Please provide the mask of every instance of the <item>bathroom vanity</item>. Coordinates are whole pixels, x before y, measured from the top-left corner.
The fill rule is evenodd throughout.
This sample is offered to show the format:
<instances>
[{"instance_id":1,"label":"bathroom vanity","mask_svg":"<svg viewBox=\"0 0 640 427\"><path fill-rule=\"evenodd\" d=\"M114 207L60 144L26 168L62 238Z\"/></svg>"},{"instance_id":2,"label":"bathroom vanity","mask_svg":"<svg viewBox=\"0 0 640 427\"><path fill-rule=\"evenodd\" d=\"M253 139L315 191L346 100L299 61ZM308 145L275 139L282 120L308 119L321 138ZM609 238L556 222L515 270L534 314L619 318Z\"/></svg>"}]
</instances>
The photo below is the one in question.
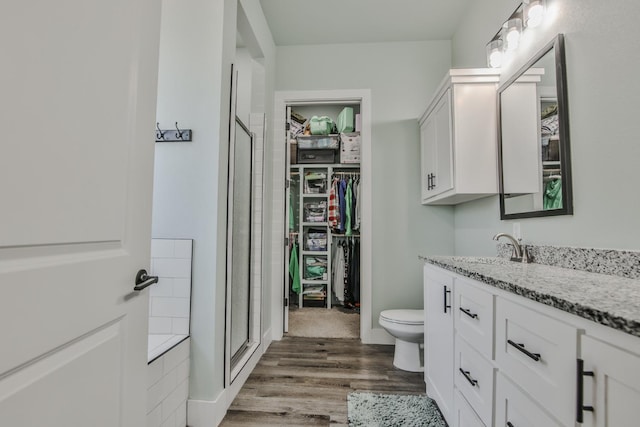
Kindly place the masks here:
<instances>
[{"instance_id":1,"label":"bathroom vanity","mask_svg":"<svg viewBox=\"0 0 640 427\"><path fill-rule=\"evenodd\" d=\"M425 332L425 378L427 394L436 401L450 426L468 427L485 426L635 426L640 418L640 288L640 281L633 274L622 277L548 265L516 263L502 257L420 257L424 260ZM599 261L592 260L591 264L597 266Z\"/></svg>"}]
</instances>

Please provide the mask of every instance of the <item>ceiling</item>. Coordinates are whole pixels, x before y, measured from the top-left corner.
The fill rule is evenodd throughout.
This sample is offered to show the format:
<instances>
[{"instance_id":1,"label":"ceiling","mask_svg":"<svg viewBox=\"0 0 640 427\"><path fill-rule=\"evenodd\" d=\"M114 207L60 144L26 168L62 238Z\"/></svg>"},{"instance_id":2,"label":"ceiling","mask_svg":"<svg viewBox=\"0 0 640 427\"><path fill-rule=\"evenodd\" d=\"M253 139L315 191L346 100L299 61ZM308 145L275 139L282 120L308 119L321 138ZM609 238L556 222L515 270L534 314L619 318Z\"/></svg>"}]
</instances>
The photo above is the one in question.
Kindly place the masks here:
<instances>
[{"instance_id":1,"label":"ceiling","mask_svg":"<svg viewBox=\"0 0 640 427\"><path fill-rule=\"evenodd\" d=\"M276 45L280 46L293 45L383 42L438 40L446 40L451 39L467 6L472 0L259 0Z\"/></svg>"}]
</instances>

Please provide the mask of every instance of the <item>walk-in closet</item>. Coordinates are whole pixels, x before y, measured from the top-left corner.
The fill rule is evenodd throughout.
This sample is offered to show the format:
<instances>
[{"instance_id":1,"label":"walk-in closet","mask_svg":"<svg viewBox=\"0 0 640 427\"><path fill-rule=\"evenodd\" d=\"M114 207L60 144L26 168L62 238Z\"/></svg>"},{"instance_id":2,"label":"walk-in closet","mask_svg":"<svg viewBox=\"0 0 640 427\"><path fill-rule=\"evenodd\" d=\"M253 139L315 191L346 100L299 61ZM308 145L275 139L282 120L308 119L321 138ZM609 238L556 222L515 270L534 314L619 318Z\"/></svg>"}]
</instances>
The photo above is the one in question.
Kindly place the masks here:
<instances>
[{"instance_id":1,"label":"walk-in closet","mask_svg":"<svg viewBox=\"0 0 640 427\"><path fill-rule=\"evenodd\" d=\"M286 284L285 294L288 306L288 334L294 336L359 338L360 326L360 229L362 216L360 163L361 159L360 104L287 105L287 120L286 205L287 254L285 258Z\"/></svg>"}]
</instances>

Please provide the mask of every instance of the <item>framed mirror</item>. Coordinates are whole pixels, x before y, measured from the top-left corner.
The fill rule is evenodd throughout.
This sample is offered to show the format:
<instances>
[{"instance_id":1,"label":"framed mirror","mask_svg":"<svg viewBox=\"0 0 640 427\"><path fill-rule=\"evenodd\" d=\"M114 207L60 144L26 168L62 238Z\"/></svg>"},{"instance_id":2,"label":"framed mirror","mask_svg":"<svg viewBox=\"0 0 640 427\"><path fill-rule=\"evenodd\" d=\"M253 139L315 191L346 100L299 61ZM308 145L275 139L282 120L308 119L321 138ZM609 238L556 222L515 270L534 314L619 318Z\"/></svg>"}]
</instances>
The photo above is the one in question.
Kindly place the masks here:
<instances>
[{"instance_id":1,"label":"framed mirror","mask_svg":"<svg viewBox=\"0 0 640 427\"><path fill-rule=\"evenodd\" d=\"M556 38L537 54L498 89L498 111L500 206L501 219L510 219L572 214L571 170L565 60L563 35L559 34Z\"/></svg>"}]
</instances>

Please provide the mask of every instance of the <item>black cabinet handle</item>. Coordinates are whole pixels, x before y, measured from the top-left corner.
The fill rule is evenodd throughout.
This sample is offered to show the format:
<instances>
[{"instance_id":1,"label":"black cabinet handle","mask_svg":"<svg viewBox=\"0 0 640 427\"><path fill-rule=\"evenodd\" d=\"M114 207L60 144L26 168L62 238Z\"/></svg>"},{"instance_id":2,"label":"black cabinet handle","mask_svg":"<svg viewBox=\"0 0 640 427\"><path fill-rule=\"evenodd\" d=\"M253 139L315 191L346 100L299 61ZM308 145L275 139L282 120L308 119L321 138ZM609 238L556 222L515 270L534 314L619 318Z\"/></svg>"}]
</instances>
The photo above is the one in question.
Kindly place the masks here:
<instances>
[{"instance_id":1,"label":"black cabinet handle","mask_svg":"<svg viewBox=\"0 0 640 427\"><path fill-rule=\"evenodd\" d=\"M136 276L135 281L134 291L140 291L153 284L158 282L159 279L158 276L149 276L146 270L142 269L138 271Z\"/></svg>"},{"instance_id":2,"label":"black cabinet handle","mask_svg":"<svg viewBox=\"0 0 640 427\"><path fill-rule=\"evenodd\" d=\"M478 385L478 381L472 378L469 371L466 371L461 368L459 368L460 373L463 375L472 386L476 386Z\"/></svg>"},{"instance_id":3,"label":"black cabinet handle","mask_svg":"<svg viewBox=\"0 0 640 427\"><path fill-rule=\"evenodd\" d=\"M478 315L474 313L471 313L470 310L460 307L459 309L468 316L472 318L478 318Z\"/></svg>"},{"instance_id":4,"label":"black cabinet handle","mask_svg":"<svg viewBox=\"0 0 640 427\"><path fill-rule=\"evenodd\" d=\"M540 361L541 355L538 353L533 353L529 351L525 348L524 344L516 343L512 340L508 340L507 342L518 350L526 355L530 358L537 362Z\"/></svg>"},{"instance_id":5,"label":"black cabinet handle","mask_svg":"<svg viewBox=\"0 0 640 427\"><path fill-rule=\"evenodd\" d=\"M447 313L447 309L450 309L451 307L450 303L449 305L448 302L447 295L451 293L451 291L447 289L447 285L443 286L444 291L443 294L444 312L445 313Z\"/></svg>"},{"instance_id":6,"label":"black cabinet handle","mask_svg":"<svg viewBox=\"0 0 640 427\"><path fill-rule=\"evenodd\" d=\"M510 422L509 421L506 423L507 427L514 427L514 425Z\"/></svg>"},{"instance_id":7,"label":"black cabinet handle","mask_svg":"<svg viewBox=\"0 0 640 427\"><path fill-rule=\"evenodd\" d=\"M584 371L584 361L581 359L577 359L577 395L576 399L577 401L576 408L577 406L576 420L579 424L583 422L584 411L594 412L593 406L584 406L584 376L594 377L594 371Z\"/></svg>"}]
</instances>

